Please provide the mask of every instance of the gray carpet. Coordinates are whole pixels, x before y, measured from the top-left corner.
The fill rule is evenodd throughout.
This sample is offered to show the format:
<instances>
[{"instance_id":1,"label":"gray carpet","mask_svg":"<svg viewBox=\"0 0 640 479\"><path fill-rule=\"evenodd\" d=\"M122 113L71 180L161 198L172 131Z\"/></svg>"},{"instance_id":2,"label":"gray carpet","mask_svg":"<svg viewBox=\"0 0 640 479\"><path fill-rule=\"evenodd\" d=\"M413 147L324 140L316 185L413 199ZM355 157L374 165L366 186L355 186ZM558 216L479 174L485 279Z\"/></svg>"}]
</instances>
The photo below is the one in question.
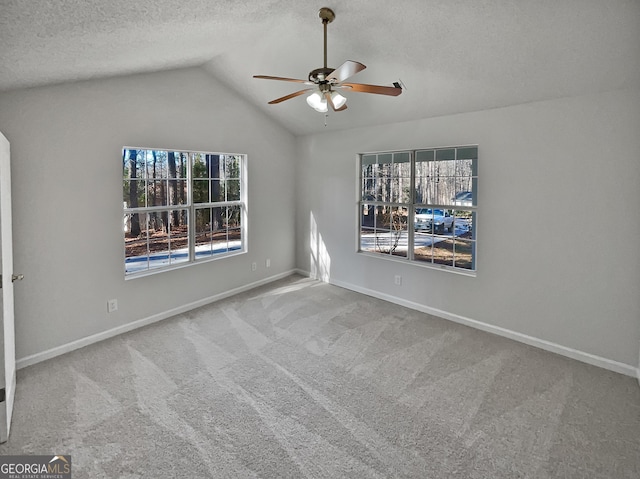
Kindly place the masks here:
<instances>
[{"instance_id":1,"label":"gray carpet","mask_svg":"<svg viewBox=\"0 0 640 479\"><path fill-rule=\"evenodd\" d=\"M0 454L72 454L73 478L392 478L640 478L640 390L636 380L330 285L295 276L19 371L16 403L11 439L0 447Z\"/></svg>"}]
</instances>

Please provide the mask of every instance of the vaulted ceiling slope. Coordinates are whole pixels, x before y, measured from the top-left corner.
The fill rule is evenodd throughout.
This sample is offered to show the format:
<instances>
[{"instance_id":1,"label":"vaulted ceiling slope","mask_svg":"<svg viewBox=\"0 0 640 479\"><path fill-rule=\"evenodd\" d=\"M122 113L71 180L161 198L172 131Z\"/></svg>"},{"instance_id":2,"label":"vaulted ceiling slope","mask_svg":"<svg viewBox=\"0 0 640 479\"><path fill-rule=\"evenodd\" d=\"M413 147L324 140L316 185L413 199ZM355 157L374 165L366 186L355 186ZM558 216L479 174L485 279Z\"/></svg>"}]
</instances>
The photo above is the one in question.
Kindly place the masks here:
<instances>
[{"instance_id":1,"label":"vaulted ceiling slope","mask_svg":"<svg viewBox=\"0 0 640 479\"><path fill-rule=\"evenodd\" d=\"M243 0L76 0L52 1L0 0L0 91L64 82L199 65L295 134L363 126L493 108L527 102L640 86L640 0L404 0L396 2L385 0ZM349 109L326 117L310 109L302 96L273 106L266 102L296 90L296 84L252 79L254 73L305 79L311 70L322 66L323 33L317 10L324 5L334 9L337 19L328 28L328 64L335 68L347 59L362 62L368 67L352 81L388 85L400 79L407 88L400 97L347 93Z\"/></svg>"}]
</instances>

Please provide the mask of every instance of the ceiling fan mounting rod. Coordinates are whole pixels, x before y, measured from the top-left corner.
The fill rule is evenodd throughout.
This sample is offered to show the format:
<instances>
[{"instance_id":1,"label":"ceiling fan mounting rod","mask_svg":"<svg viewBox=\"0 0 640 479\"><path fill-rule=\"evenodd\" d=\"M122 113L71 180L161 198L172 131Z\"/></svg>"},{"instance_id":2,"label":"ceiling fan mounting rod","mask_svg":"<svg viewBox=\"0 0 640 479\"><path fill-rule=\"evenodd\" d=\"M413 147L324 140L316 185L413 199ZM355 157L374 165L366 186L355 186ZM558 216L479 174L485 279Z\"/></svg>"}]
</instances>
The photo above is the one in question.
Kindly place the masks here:
<instances>
[{"instance_id":1,"label":"ceiling fan mounting rod","mask_svg":"<svg viewBox=\"0 0 640 479\"><path fill-rule=\"evenodd\" d=\"M323 20L324 34L324 68L327 68L327 22Z\"/></svg>"},{"instance_id":2,"label":"ceiling fan mounting rod","mask_svg":"<svg viewBox=\"0 0 640 479\"><path fill-rule=\"evenodd\" d=\"M324 68L327 69L327 25L332 22L335 18L335 14L329 7L324 7L319 10L319 16L322 20L324 33Z\"/></svg>"}]
</instances>

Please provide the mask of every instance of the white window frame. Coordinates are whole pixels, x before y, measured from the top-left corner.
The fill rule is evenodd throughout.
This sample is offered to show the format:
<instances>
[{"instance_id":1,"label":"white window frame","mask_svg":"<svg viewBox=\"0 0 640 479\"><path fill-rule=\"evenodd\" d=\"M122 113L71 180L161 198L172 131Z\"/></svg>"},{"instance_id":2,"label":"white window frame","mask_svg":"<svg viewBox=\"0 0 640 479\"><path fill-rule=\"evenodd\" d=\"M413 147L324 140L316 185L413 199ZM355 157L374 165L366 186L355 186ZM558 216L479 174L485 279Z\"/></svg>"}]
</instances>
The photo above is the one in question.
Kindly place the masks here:
<instances>
[{"instance_id":1,"label":"white window frame","mask_svg":"<svg viewBox=\"0 0 640 479\"><path fill-rule=\"evenodd\" d=\"M147 268L137 270L127 271L127 256L125 251L123 264L125 280L141 277L194 265L246 253L247 247L247 154L164 148L137 147L123 146L122 151L123 169L123 187L128 178L124 177L124 172L129 160L124 158L128 150L167 152L173 152L187 155L186 177L182 178L186 183L186 195L185 202L181 204L168 204L160 206L154 206L146 205L133 208L127 206L126 199L123 207L124 218L123 239L126 245L127 218L131 218L133 214L145 215L149 213L160 212L170 215L173 210L185 210L188 218L188 237L187 260L150 267L152 253L147 248ZM239 168L239 199L235 200L215 201L201 202L194 202L194 180L193 175L194 155L216 155L222 158L233 157L238 158ZM196 210L231 206L237 206L240 210L240 243L239 247L223 252L211 252L208 256L200 257L196 251ZM145 176L144 181L145 188L148 187L149 178ZM227 224L227 238L229 229ZM171 177L166 180L171 181ZM147 236L147 246L149 241Z\"/></svg>"},{"instance_id":2,"label":"white window frame","mask_svg":"<svg viewBox=\"0 0 640 479\"><path fill-rule=\"evenodd\" d=\"M357 157L358 178L357 195L357 238L356 251L362 255L408 263L424 267L454 272L471 276L475 276L477 272L477 245L478 211L477 195L478 185L478 144L457 146L440 147L360 153ZM471 204L463 204L455 197L448 201L435 201L431 198L418 198L416 193L417 175L416 163L446 161L452 159L472 159L472 174L463 178L470 181ZM417 240L416 211L423 208L459 211L459 218L453 217L452 234L447 238L445 232L440 233L433 227L427 232L431 239L431 244L444 240L451 244L451 264L437 262L434 245L430 261L416 258L416 242L425 235L421 230ZM387 182L385 198L380 196L377 183L375 192L371 194L370 186L366 180L370 180L371 176L364 176L365 168L372 160L374 156L377 164L392 165L385 175L379 176ZM456 266L456 246L470 248L470 265L464 261L462 253L457 256L462 266ZM377 228L379 211L383 211L388 221L384 226ZM433 151L433 160L417 159ZM409 172L397 163L406 163L408 154ZM446 157L439 161L437 152L441 152ZM384 157L384 162L377 161L380 156ZM450 158L452 150L456 156ZM365 225L364 218L370 218ZM465 158L470 155L475 158ZM466 216L463 220L462 213ZM371 225L373 218L375 223Z\"/></svg>"}]
</instances>

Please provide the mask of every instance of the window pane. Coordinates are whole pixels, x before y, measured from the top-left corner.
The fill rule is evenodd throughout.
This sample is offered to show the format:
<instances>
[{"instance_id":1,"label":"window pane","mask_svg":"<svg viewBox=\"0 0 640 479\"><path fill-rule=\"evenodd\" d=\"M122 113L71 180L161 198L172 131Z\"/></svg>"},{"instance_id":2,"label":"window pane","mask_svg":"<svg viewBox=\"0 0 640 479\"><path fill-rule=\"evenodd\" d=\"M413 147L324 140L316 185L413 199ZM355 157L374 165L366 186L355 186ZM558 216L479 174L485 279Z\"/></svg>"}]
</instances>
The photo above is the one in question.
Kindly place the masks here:
<instances>
[{"instance_id":1,"label":"window pane","mask_svg":"<svg viewBox=\"0 0 640 479\"><path fill-rule=\"evenodd\" d=\"M242 249L241 234L241 228L230 228L228 231L228 251L236 251Z\"/></svg>"},{"instance_id":2,"label":"window pane","mask_svg":"<svg viewBox=\"0 0 640 479\"><path fill-rule=\"evenodd\" d=\"M241 206L237 205L229 206L227 210L227 224L229 228L240 228L241 226L242 217L241 210L242 212Z\"/></svg>"},{"instance_id":3,"label":"window pane","mask_svg":"<svg viewBox=\"0 0 640 479\"><path fill-rule=\"evenodd\" d=\"M144 154L145 150L129 149L125 149L123 153L123 175L125 178L136 179L145 179L145 161Z\"/></svg>"},{"instance_id":4,"label":"window pane","mask_svg":"<svg viewBox=\"0 0 640 479\"><path fill-rule=\"evenodd\" d=\"M370 164L368 165L363 165L361 169L361 176L363 179L366 178L373 178L377 175L377 170L376 165L372 165Z\"/></svg>"},{"instance_id":5,"label":"window pane","mask_svg":"<svg viewBox=\"0 0 640 479\"><path fill-rule=\"evenodd\" d=\"M477 153L478 148L476 147L465 147L461 148L457 148L457 158L460 159L477 159L478 151Z\"/></svg>"},{"instance_id":6,"label":"window pane","mask_svg":"<svg viewBox=\"0 0 640 479\"><path fill-rule=\"evenodd\" d=\"M475 241L465 240L456 238L454 248L454 266L457 267L472 270L470 269L475 269L474 259L475 255Z\"/></svg>"},{"instance_id":7,"label":"window pane","mask_svg":"<svg viewBox=\"0 0 640 479\"><path fill-rule=\"evenodd\" d=\"M411 176L411 164L409 163L401 163L397 164L399 166L398 175L398 176L406 178L410 178Z\"/></svg>"},{"instance_id":8,"label":"window pane","mask_svg":"<svg viewBox=\"0 0 640 479\"><path fill-rule=\"evenodd\" d=\"M363 181L362 199L364 200L375 201L376 197L376 180L373 178L364 178Z\"/></svg>"},{"instance_id":9,"label":"window pane","mask_svg":"<svg viewBox=\"0 0 640 479\"><path fill-rule=\"evenodd\" d=\"M149 150L137 150L138 152L137 160L138 164L138 178L149 178L149 169L151 165L151 158Z\"/></svg>"},{"instance_id":10,"label":"window pane","mask_svg":"<svg viewBox=\"0 0 640 479\"><path fill-rule=\"evenodd\" d=\"M385 202L392 202L392 181L390 177L386 177L388 178L380 179L377 184L378 188L377 200Z\"/></svg>"},{"instance_id":11,"label":"window pane","mask_svg":"<svg viewBox=\"0 0 640 479\"><path fill-rule=\"evenodd\" d=\"M459 177L469 177L474 176L473 171L474 173L474 160L468 159L463 160L458 160L456 163L456 170L455 174Z\"/></svg>"},{"instance_id":12,"label":"window pane","mask_svg":"<svg viewBox=\"0 0 640 479\"><path fill-rule=\"evenodd\" d=\"M456 172L456 166L458 162L451 160L447 160L445 161L439 161L434 163L438 168L438 172L439 176L455 176Z\"/></svg>"},{"instance_id":13,"label":"window pane","mask_svg":"<svg viewBox=\"0 0 640 479\"><path fill-rule=\"evenodd\" d=\"M432 245L432 236L427 234L416 233L414 239L414 260L422 262L427 262L431 263L433 258Z\"/></svg>"},{"instance_id":14,"label":"window pane","mask_svg":"<svg viewBox=\"0 0 640 479\"><path fill-rule=\"evenodd\" d=\"M227 232L225 223L226 219L226 207L217 207L211 208L212 214L212 231L213 235L212 240L212 247L213 253L222 253L228 250Z\"/></svg>"},{"instance_id":15,"label":"window pane","mask_svg":"<svg viewBox=\"0 0 640 479\"><path fill-rule=\"evenodd\" d=\"M394 207L391 212L391 238L390 253L397 256L407 257L408 251L408 233L407 228L408 208L402 207Z\"/></svg>"},{"instance_id":16,"label":"window pane","mask_svg":"<svg viewBox=\"0 0 640 479\"><path fill-rule=\"evenodd\" d=\"M223 172L224 170L224 160L221 161L221 155L207 155L207 160L209 163L209 173L211 178L215 178L217 179L224 178Z\"/></svg>"},{"instance_id":17,"label":"window pane","mask_svg":"<svg viewBox=\"0 0 640 479\"><path fill-rule=\"evenodd\" d=\"M169 178L168 169L168 158L167 151L157 150L152 151L155 155L152 161L156 162L155 163L155 172L154 176L156 179L165 178Z\"/></svg>"},{"instance_id":18,"label":"window pane","mask_svg":"<svg viewBox=\"0 0 640 479\"><path fill-rule=\"evenodd\" d=\"M167 190L168 188L166 180L149 180L148 187L148 206L164 206L168 204Z\"/></svg>"},{"instance_id":19,"label":"window pane","mask_svg":"<svg viewBox=\"0 0 640 479\"><path fill-rule=\"evenodd\" d=\"M207 179L203 180L197 179L199 180L193 180L193 203L209 203L209 188L210 180Z\"/></svg>"},{"instance_id":20,"label":"window pane","mask_svg":"<svg viewBox=\"0 0 640 479\"><path fill-rule=\"evenodd\" d=\"M145 181L132 179L123 181L123 200L125 208L137 208L146 206Z\"/></svg>"},{"instance_id":21,"label":"window pane","mask_svg":"<svg viewBox=\"0 0 640 479\"><path fill-rule=\"evenodd\" d=\"M186 179L188 176L187 171L189 167L189 154L186 152L176 152L176 177L179 178Z\"/></svg>"},{"instance_id":22,"label":"window pane","mask_svg":"<svg viewBox=\"0 0 640 479\"><path fill-rule=\"evenodd\" d=\"M240 201L240 180L233 179L225 181L226 189L227 201Z\"/></svg>"},{"instance_id":23,"label":"window pane","mask_svg":"<svg viewBox=\"0 0 640 479\"><path fill-rule=\"evenodd\" d=\"M166 158L166 152L154 150L145 150L146 170L147 179L161 179L167 177Z\"/></svg>"},{"instance_id":24,"label":"window pane","mask_svg":"<svg viewBox=\"0 0 640 479\"><path fill-rule=\"evenodd\" d=\"M211 202L216 202L225 201L224 185L224 181L217 179L213 179L215 180L211 180L210 186L211 190Z\"/></svg>"},{"instance_id":25,"label":"window pane","mask_svg":"<svg viewBox=\"0 0 640 479\"><path fill-rule=\"evenodd\" d=\"M170 151L167 153L168 175L169 179L174 179L179 178L179 165L180 153L178 152Z\"/></svg>"},{"instance_id":26,"label":"window pane","mask_svg":"<svg viewBox=\"0 0 640 479\"><path fill-rule=\"evenodd\" d=\"M435 156L434 150L422 150L416 152L416 162L431 161L434 159L434 154Z\"/></svg>"},{"instance_id":27,"label":"window pane","mask_svg":"<svg viewBox=\"0 0 640 479\"><path fill-rule=\"evenodd\" d=\"M376 163L377 161L377 156L375 155L363 155L362 158L362 164L363 166L368 165L372 165Z\"/></svg>"},{"instance_id":28,"label":"window pane","mask_svg":"<svg viewBox=\"0 0 640 479\"><path fill-rule=\"evenodd\" d=\"M394 203L396 203L400 201L400 189L401 191L400 183L400 179L396 177L394 177L389 181L390 191L390 201Z\"/></svg>"},{"instance_id":29,"label":"window pane","mask_svg":"<svg viewBox=\"0 0 640 479\"><path fill-rule=\"evenodd\" d=\"M225 161L225 179L240 179L240 161L238 156L226 156Z\"/></svg>"},{"instance_id":30,"label":"window pane","mask_svg":"<svg viewBox=\"0 0 640 479\"><path fill-rule=\"evenodd\" d=\"M398 200L401 203L410 203L410 196L411 192L410 189L411 179L404 177L399 179L399 183Z\"/></svg>"},{"instance_id":31,"label":"window pane","mask_svg":"<svg viewBox=\"0 0 640 479\"><path fill-rule=\"evenodd\" d=\"M364 204L366 205L362 205L361 212L361 227L368 227L373 228L375 225L375 206L368 204Z\"/></svg>"},{"instance_id":32,"label":"window pane","mask_svg":"<svg viewBox=\"0 0 640 479\"><path fill-rule=\"evenodd\" d=\"M188 224L188 210L174 210L169 214L172 218L172 222L169 228L169 234L168 243L170 254L170 263L172 264L184 262L188 261L189 257Z\"/></svg>"},{"instance_id":33,"label":"window pane","mask_svg":"<svg viewBox=\"0 0 640 479\"><path fill-rule=\"evenodd\" d=\"M169 205L182 205L187 203L187 180L169 180Z\"/></svg>"},{"instance_id":34,"label":"window pane","mask_svg":"<svg viewBox=\"0 0 640 479\"><path fill-rule=\"evenodd\" d=\"M416 172L415 175L415 203L426 203L427 201L428 189L427 191L428 166L428 162L416 162L415 167Z\"/></svg>"},{"instance_id":35,"label":"window pane","mask_svg":"<svg viewBox=\"0 0 640 479\"><path fill-rule=\"evenodd\" d=\"M391 245L391 232L387 230L376 230L374 233L372 238L370 238L371 242L369 246L372 252L389 254Z\"/></svg>"},{"instance_id":36,"label":"window pane","mask_svg":"<svg viewBox=\"0 0 640 479\"><path fill-rule=\"evenodd\" d=\"M145 270L148 269L148 259L147 228L146 224L148 215L135 213L136 214L124 215L125 247L125 269L127 273Z\"/></svg>"},{"instance_id":37,"label":"window pane","mask_svg":"<svg viewBox=\"0 0 640 479\"><path fill-rule=\"evenodd\" d=\"M454 149L442 149L440 150L436 150L436 159L437 161L448 160L455 160L456 156L456 150Z\"/></svg>"},{"instance_id":38,"label":"window pane","mask_svg":"<svg viewBox=\"0 0 640 479\"><path fill-rule=\"evenodd\" d=\"M380 164L388 164L392 163L393 157L393 155L389 153L385 153L383 154L379 154L378 157L377 163Z\"/></svg>"},{"instance_id":39,"label":"window pane","mask_svg":"<svg viewBox=\"0 0 640 479\"><path fill-rule=\"evenodd\" d=\"M205 155L200 153L192 154L192 179L207 178L209 177L209 171L207 163L205 159Z\"/></svg>"},{"instance_id":40,"label":"window pane","mask_svg":"<svg viewBox=\"0 0 640 479\"><path fill-rule=\"evenodd\" d=\"M228 228L228 247L229 251L233 251L241 249L242 245L241 232L241 207L237 205L227 207L226 227Z\"/></svg>"},{"instance_id":41,"label":"window pane","mask_svg":"<svg viewBox=\"0 0 640 479\"><path fill-rule=\"evenodd\" d=\"M212 254L212 234L211 209L207 208L202 209L197 209L195 213L195 252L196 258L207 257Z\"/></svg>"},{"instance_id":42,"label":"window pane","mask_svg":"<svg viewBox=\"0 0 640 479\"><path fill-rule=\"evenodd\" d=\"M364 251L372 251L381 253L398 255L403 256L407 256L407 208L401 207L381 207L379 206L374 209L378 212L375 216L373 232L370 228L366 227L362 228L366 231L365 236L361 236L361 249ZM363 226L371 224L371 209L368 207L363 208L361 220Z\"/></svg>"},{"instance_id":43,"label":"window pane","mask_svg":"<svg viewBox=\"0 0 640 479\"><path fill-rule=\"evenodd\" d=\"M375 230L372 228L362 228L360 238L360 250L367 252L375 252Z\"/></svg>"},{"instance_id":44,"label":"window pane","mask_svg":"<svg viewBox=\"0 0 640 479\"><path fill-rule=\"evenodd\" d=\"M460 238L469 239L475 239L474 222L476 213L469 210L455 210L455 226L456 236Z\"/></svg>"},{"instance_id":45,"label":"window pane","mask_svg":"<svg viewBox=\"0 0 640 479\"><path fill-rule=\"evenodd\" d=\"M469 223L469 227L470 237L475 240L476 239L477 229L477 212L473 211L471 215L471 219Z\"/></svg>"},{"instance_id":46,"label":"window pane","mask_svg":"<svg viewBox=\"0 0 640 479\"><path fill-rule=\"evenodd\" d=\"M477 178L473 178L472 181L472 202L475 207L477 204L477 190L478 180Z\"/></svg>"},{"instance_id":47,"label":"window pane","mask_svg":"<svg viewBox=\"0 0 640 479\"><path fill-rule=\"evenodd\" d=\"M147 215L148 219L148 228L147 232L149 269L157 268L169 265L169 255L170 251L169 244L169 222L170 214L166 210L165 212L154 212Z\"/></svg>"},{"instance_id":48,"label":"window pane","mask_svg":"<svg viewBox=\"0 0 640 479\"><path fill-rule=\"evenodd\" d=\"M414 229L415 231L441 234L453 232L455 219L453 211L451 210L441 208L419 207L415 209L414 220Z\"/></svg>"},{"instance_id":49,"label":"window pane","mask_svg":"<svg viewBox=\"0 0 640 479\"><path fill-rule=\"evenodd\" d=\"M393 154L393 159L394 163L409 163L410 161L410 153L408 152L399 152Z\"/></svg>"},{"instance_id":50,"label":"window pane","mask_svg":"<svg viewBox=\"0 0 640 479\"><path fill-rule=\"evenodd\" d=\"M454 241L453 239L438 237L434 237L433 250L433 263L443 265L449 266L453 266L453 247Z\"/></svg>"}]
</instances>

